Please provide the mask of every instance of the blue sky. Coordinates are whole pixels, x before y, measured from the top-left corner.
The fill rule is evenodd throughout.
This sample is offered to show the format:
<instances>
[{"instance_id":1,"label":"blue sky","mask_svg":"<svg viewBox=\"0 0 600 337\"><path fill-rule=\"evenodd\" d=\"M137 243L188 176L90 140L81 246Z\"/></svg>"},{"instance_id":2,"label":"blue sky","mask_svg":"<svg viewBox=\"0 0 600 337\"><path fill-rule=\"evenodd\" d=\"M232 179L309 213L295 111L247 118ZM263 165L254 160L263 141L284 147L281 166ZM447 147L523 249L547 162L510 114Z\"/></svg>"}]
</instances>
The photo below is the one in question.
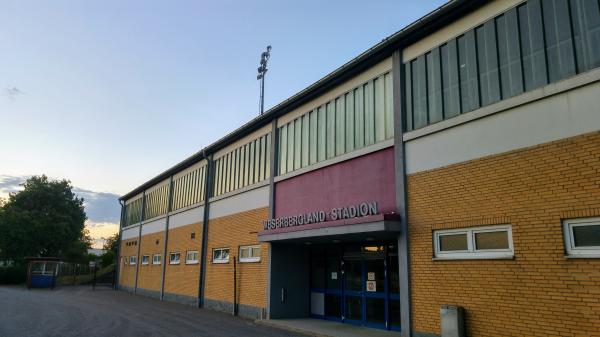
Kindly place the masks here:
<instances>
[{"instance_id":1,"label":"blue sky","mask_svg":"<svg viewBox=\"0 0 600 337\"><path fill-rule=\"evenodd\" d=\"M54 178L68 178L81 190L123 194L219 138L257 115L259 89L256 74L260 54L268 43L273 46L266 86L266 109L303 89L378 42L444 3L440 0L404 1L275 1L124 1L120 0L52 1L2 0L0 4L0 137L0 176L19 177L43 173Z\"/></svg>"}]
</instances>

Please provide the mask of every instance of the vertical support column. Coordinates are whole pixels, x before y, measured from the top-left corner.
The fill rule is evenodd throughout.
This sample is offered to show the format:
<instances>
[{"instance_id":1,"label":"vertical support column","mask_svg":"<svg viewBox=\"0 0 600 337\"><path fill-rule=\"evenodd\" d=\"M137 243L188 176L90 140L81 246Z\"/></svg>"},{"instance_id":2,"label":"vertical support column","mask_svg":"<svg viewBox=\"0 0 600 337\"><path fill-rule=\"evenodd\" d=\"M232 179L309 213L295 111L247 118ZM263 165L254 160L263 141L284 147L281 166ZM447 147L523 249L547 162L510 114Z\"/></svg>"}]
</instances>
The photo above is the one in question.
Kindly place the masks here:
<instances>
[{"instance_id":1,"label":"vertical support column","mask_svg":"<svg viewBox=\"0 0 600 337\"><path fill-rule=\"evenodd\" d=\"M197 307L204 307L204 299L206 271L206 261L208 237L208 230L210 211L210 205L209 200L212 195L214 180L214 167L213 154L210 154L207 158L205 153L204 156L207 161L205 180L204 206L203 225L202 235L201 259L198 296Z\"/></svg>"},{"instance_id":2,"label":"vertical support column","mask_svg":"<svg viewBox=\"0 0 600 337\"><path fill-rule=\"evenodd\" d=\"M170 214L172 210L172 206L173 202L172 203L173 193L173 176L171 176L169 180L169 189L167 203L168 203L167 208L167 214L165 222L165 230L163 242L164 246L163 249L163 253L161 259L162 266L161 277L161 282L160 299L164 301L164 294L165 280L167 257L166 258L167 250L168 236L169 226Z\"/></svg>"},{"instance_id":3,"label":"vertical support column","mask_svg":"<svg viewBox=\"0 0 600 337\"><path fill-rule=\"evenodd\" d=\"M141 263L140 259L141 239L141 235L143 223L145 219L145 205L146 201L145 196L145 189L142 194L142 206L141 213L142 211L139 227L137 246L136 269L134 287L134 294L137 293L138 276L139 272L139 268Z\"/></svg>"},{"instance_id":4,"label":"vertical support column","mask_svg":"<svg viewBox=\"0 0 600 337\"><path fill-rule=\"evenodd\" d=\"M274 180L276 175L278 164L278 148L279 138L277 124L277 117L272 120L271 136L270 159L269 166L270 164L269 191L269 219L273 219L275 215L275 182ZM270 318L271 289L272 267L272 253L273 251L272 246L269 242L268 257L268 264L267 287L267 318Z\"/></svg>"},{"instance_id":5,"label":"vertical support column","mask_svg":"<svg viewBox=\"0 0 600 337\"><path fill-rule=\"evenodd\" d=\"M120 277L121 265L120 261L121 245L122 232L124 213L125 211L124 200L122 204L120 199L119 202L120 206L121 204L121 212L119 225L119 229L117 243L116 261L115 266L115 282L114 287L113 285L114 290L118 290L120 282Z\"/></svg>"},{"instance_id":6,"label":"vertical support column","mask_svg":"<svg viewBox=\"0 0 600 337\"><path fill-rule=\"evenodd\" d=\"M405 101L404 94L404 68L402 60L402 48L393 53L392 60L393 92L394 134L394 141L396 204L399 213L401 217L401 231L398 242L400 301L400 307L401 337L410 337L412 334L410 280L410 258L408 229L407 192L405 162L405 145L403 140L404 122L404 113L403 105Z\"/></svg>"}]
</instances>

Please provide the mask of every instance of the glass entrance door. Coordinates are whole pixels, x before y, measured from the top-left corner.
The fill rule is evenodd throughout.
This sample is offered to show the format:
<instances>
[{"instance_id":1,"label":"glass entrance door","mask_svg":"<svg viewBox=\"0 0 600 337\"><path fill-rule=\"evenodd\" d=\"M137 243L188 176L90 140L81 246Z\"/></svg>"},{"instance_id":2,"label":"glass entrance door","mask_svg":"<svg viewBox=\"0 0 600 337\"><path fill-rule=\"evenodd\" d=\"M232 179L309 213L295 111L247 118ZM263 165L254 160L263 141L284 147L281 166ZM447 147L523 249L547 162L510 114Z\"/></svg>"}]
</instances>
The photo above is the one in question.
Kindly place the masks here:
<instances>
[{"instance_id":1,"label":"glass entrance door","mask_svg":"<svg viewBox=\"0 0 600 337\"><path fill-rule=\"evenodd\" d=\"M344 321L349 323L385 329L387 320L387 307L386 263L384 258L351 258L344 261L343 265L345 277L344 298Z\"/></svg>"},{"instance_id":2,"label":"glass entrance door","mask_svg":"<svg viewBox=\"0 0 600 337\"><path fill-rule=\"evenodd\" d=\"M370 244L351 243L335 245L319 245L311 248L311 260L310 311L311 317L329 320L341 321L346 323L384 329L400 330L399 274L397 248L395 244Z\"/></svg>"}]
</instances>

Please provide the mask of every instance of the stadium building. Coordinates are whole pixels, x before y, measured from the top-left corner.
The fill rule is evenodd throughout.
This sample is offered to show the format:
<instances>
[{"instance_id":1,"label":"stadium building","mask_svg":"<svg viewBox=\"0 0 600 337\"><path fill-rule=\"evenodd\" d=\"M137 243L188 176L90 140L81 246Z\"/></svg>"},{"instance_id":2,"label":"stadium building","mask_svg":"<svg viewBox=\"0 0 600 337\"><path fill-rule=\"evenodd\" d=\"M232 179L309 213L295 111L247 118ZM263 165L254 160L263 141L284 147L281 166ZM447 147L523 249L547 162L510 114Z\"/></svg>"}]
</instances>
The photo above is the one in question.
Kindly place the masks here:
<instances>
[{"instance_id":1,"label":"stadium building","mask_svg":"<svg viewBox=\"0 0 600 337\"><path fill-rule=\"evenodd\" d=\"M464 309L465 328L469 336L600 336L600 4L598 0L453 0L389 37L300 92L123 196L118 282L121 290L154 297L261 319L311 318L397 331L401 336L439 336L442 329L441 306L454 305Z\"/></svg>"}]
</instances>

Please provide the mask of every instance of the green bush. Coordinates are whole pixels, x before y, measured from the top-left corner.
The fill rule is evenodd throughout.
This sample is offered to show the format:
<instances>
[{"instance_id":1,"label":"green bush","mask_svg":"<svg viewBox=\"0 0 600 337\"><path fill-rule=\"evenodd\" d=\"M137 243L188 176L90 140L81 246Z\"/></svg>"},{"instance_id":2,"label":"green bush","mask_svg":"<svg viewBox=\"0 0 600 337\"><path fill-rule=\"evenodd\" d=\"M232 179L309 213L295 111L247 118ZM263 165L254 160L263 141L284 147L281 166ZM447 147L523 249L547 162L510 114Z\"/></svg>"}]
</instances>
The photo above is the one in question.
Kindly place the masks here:
<instances>
[{"instance_id":1,"label":"green bush","mask_svg":"<svg viewBox=\"0 0 600 337\"><path fill-rule=\"evenodd\" d=\"M102 267L105 267L115 263L114 258L115 260L115 256L114 252L110 251L106 251L100 258Z\"/></svg>"},{"instance_id":2,"label":"green bush","mask_svg":"<svg viewBox=\"0 0 600 337\"><path fill-rule=\"evenodd\" d=\"M0 284L17 284L24 283L26 280L27 269L27 265L18 265L10 267L0 267Z\"/></svg>"}]
</instances>

